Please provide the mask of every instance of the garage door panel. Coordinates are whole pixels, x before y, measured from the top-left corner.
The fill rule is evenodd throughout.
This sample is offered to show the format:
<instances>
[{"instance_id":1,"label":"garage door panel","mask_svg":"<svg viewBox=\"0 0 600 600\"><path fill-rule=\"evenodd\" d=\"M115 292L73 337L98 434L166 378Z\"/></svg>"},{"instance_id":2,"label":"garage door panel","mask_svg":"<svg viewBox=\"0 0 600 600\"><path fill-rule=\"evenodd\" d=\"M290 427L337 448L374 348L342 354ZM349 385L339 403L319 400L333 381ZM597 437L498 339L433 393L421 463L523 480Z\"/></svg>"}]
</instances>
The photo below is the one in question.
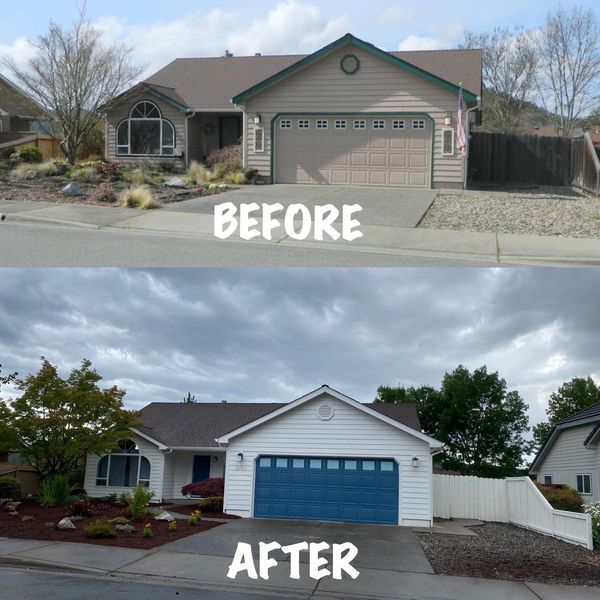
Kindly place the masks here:
<instances>
[{"instance_id":1,"label":"garage door panel","mask_svg":"<svg viewBox=\"0 0 600 600\"><path fill-rule=\"evenodd\" d=\"M413 129L413 117L402 116L406 128L393 128L393 122L399 118L357 115L342 118L346 121L346 129L335 129L336 117L328 116L299 117L310 121L310 129L298 129L298 118L294 118L292 129L282 129L277 126L275 130L275 181L281 183L321 184L412 187L431 187L431 125L425 120L425 129ZM317 120L328 120L328 129L316 129ZM365 121L365 128L354 128L355 121ZM375 121L383 121L383 129L374 127ZM412 176L413 171L424 171L425 175ZM424 119L415 116L414 120L419 123Z\"/></svg>"},{"instance_id":2,"label":"garage door panel","mask_svg":"<svg viewBox=\"0 0 600 600\"><path fill-rule=\"evenodd\" d=\"M395 462L381 459L337 458L328 457L318 458L295 457L287 459L280 457L263 457L256 464L254 517L266 517L398 524L399 478L398 468ZM290 483L286 485L277 482L286 478Z\"/></svg>"}]
</instances>

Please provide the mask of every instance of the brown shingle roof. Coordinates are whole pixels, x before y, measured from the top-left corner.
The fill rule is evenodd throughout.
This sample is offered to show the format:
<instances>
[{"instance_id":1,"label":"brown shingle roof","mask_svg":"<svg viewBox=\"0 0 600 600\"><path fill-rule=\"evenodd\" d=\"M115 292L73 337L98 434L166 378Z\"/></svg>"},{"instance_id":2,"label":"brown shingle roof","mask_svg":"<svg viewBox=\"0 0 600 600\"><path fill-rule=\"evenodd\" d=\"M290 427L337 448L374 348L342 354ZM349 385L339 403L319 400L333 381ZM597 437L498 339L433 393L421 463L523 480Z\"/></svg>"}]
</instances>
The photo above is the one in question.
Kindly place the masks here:
<instances>
[{"instance_id":1,"label":"brown shingle roof","mask_svg":"<svg viewBox=\"0 0 600 600\"><path fill-rule=\"evenodd\" d=\"M231 100L235 95L248 89L305 58L307 55L290 55L266 56L206 58L183 58L177 59L147 79L146 83L174 89L190 109L219 110L232 108ZM479 96L481 89L481 50L438 50L431 51L391 52L391 54L456 85L462 82L465 89Z\"/></svg>"},{"instance_id":2,"label":"brown shingle roof","mask_svg":"<svg viewBox=\"0 0 600 600\"><path fill-rule=\"evenodd\" d=\"M11 116L15 116L23 118L40 118L44 119L48 117L47 113L34 101L14 84L0 74L0 108Z\"/></svg>"},{"instance_id":3,"label":"brown shingle roof","mask_svg":"<svg viewBox=\"0 0 600 600\"><path fill-rule=\"evenodd\" d=\"M158 403L150 403L141 412L141 419L143 426L138 429L168 447L217 447L216 438L245 425L285 405L281 403ZM419 431L420 424L415 405L408 403L401 404L365 404L384 415Z\"/></svg>"}]
</instances>

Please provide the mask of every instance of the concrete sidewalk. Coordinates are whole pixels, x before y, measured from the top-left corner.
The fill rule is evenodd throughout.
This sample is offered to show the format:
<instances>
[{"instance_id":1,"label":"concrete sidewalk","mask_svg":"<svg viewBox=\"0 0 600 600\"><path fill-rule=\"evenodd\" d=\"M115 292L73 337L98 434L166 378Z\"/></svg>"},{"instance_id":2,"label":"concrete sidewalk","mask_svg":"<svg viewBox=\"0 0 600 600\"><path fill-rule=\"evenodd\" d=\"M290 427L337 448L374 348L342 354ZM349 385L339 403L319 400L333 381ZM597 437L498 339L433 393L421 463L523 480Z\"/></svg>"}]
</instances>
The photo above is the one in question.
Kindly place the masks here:
<instances>
[{"instance_id":1,"label":"concrete sidewalk","mask_svg":"<svg viewBox=\"0 0 600 600\"><path fill-rule=\"evenodd\" d=\"M208 240L218 244L226 244L230 241L239 244L258 244L264 247L275 245L291 248L317 249L335 253L373 253L389 255L422 257L429 259L453 259L476 264L521 265L600 265L600 240L524 235L516 235L423 229L413 226L399 226L400 218L393 225L382 225L380 215L374 217L371 224L362 224L363 238L351 242L339 241L335 242L297 241L289 239L281 229L274 231L274 241L256 240L245 242L236 236L222 242L213 236L213 216L208 204L200 211L196 205L194 212L187 212L196 200L192 200L155 211L147 212L121 208L64 204L58 205L12 202L0 203L0 211L7 214L5 223L27 222L42 225L58 225L90 229L145 233L156 236ZM231 197L227 194L215 197L223 201ZM209 200L196 199L204 204Z\"/></svg>"},{"instance_id":2,"label":"concrete sidewalk","mask_svg":"<svg viewBox=\"0 0 600 600\"><path fill-rule=\"evenodd\" d=\"M225 556L216 556L156 549L148 551L84 544L0 538L0 565L69 571L133 580L154 581L169 581L169 585L179 585L201 589L246 590L267 594L283 594L287 597L320 600L362 599L367 598L386 600L518 600L597 600L600 596L599 588L590 588L443 576L428 573L376 568L360 568L360 575L355 581L348 578L338 581L326 577L318 583L308 577L307 564L301 562L301 580L293 580L288 577L289 563L281 563L270 571L270 581L248 579L240 576L234 582L225 576L232 558Z\"/></svg>"}]
</instances>

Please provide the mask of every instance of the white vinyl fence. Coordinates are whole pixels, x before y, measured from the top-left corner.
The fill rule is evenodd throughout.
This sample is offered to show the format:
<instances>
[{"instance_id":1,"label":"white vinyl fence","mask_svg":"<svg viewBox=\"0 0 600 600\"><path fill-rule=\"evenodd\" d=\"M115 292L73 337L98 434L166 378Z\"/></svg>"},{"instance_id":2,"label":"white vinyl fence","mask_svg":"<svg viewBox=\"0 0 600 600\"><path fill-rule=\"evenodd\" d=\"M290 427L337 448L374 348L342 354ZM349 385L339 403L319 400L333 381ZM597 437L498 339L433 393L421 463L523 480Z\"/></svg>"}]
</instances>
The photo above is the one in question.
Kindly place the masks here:
<instances>
[{"instance_id":1,"label":"white vinyl fence","mask_svg":"<svg viewBox=\"0 0 600 600\"><path fill-rule=\"evenodd\" d=\"M540 532L591 549L593 548L591 519L590 515L553 509L529 477L498 479L443 475L433 475L433 505L434 517L443 518L460 518L509 523Z\"/></svg>"}]
</instances>

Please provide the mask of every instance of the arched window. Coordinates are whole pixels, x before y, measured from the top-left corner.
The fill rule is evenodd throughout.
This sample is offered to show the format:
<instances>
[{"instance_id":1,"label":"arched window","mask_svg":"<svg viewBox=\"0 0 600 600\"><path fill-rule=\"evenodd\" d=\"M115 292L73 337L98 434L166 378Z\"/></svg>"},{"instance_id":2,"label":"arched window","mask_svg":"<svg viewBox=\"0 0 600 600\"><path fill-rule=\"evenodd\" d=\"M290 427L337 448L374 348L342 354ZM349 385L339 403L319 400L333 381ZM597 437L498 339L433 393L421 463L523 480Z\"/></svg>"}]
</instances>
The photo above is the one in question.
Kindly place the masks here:
<instances>
[{"instance_id":1,"label":"arched window","mask_svg":"<svg viewBox=\"0 0 600 600\"><path fill-rule=\"evenodd\" d=\"M123 487L135 487L139 482L146 487L149 487L150 475L150 463L146 457L139 455L139 450L136 444L131 440L120 440L116 448L99 460L97 467L96 486Z\"/></svg>"},{"instance_id":2,"label":"arched window","mask_svg":"<svg viewBox=\"0 0 600 600\"><path fill-rule=\"evenodd\" d=\"M175 130L171 122L163 118L159 108L154 103L147 101L140 101L130 111L129 118L122 121L117 127L116 133L117 143L117 155L150 156L173 156L175 149Z\"/></svg>"}]
</instances>

